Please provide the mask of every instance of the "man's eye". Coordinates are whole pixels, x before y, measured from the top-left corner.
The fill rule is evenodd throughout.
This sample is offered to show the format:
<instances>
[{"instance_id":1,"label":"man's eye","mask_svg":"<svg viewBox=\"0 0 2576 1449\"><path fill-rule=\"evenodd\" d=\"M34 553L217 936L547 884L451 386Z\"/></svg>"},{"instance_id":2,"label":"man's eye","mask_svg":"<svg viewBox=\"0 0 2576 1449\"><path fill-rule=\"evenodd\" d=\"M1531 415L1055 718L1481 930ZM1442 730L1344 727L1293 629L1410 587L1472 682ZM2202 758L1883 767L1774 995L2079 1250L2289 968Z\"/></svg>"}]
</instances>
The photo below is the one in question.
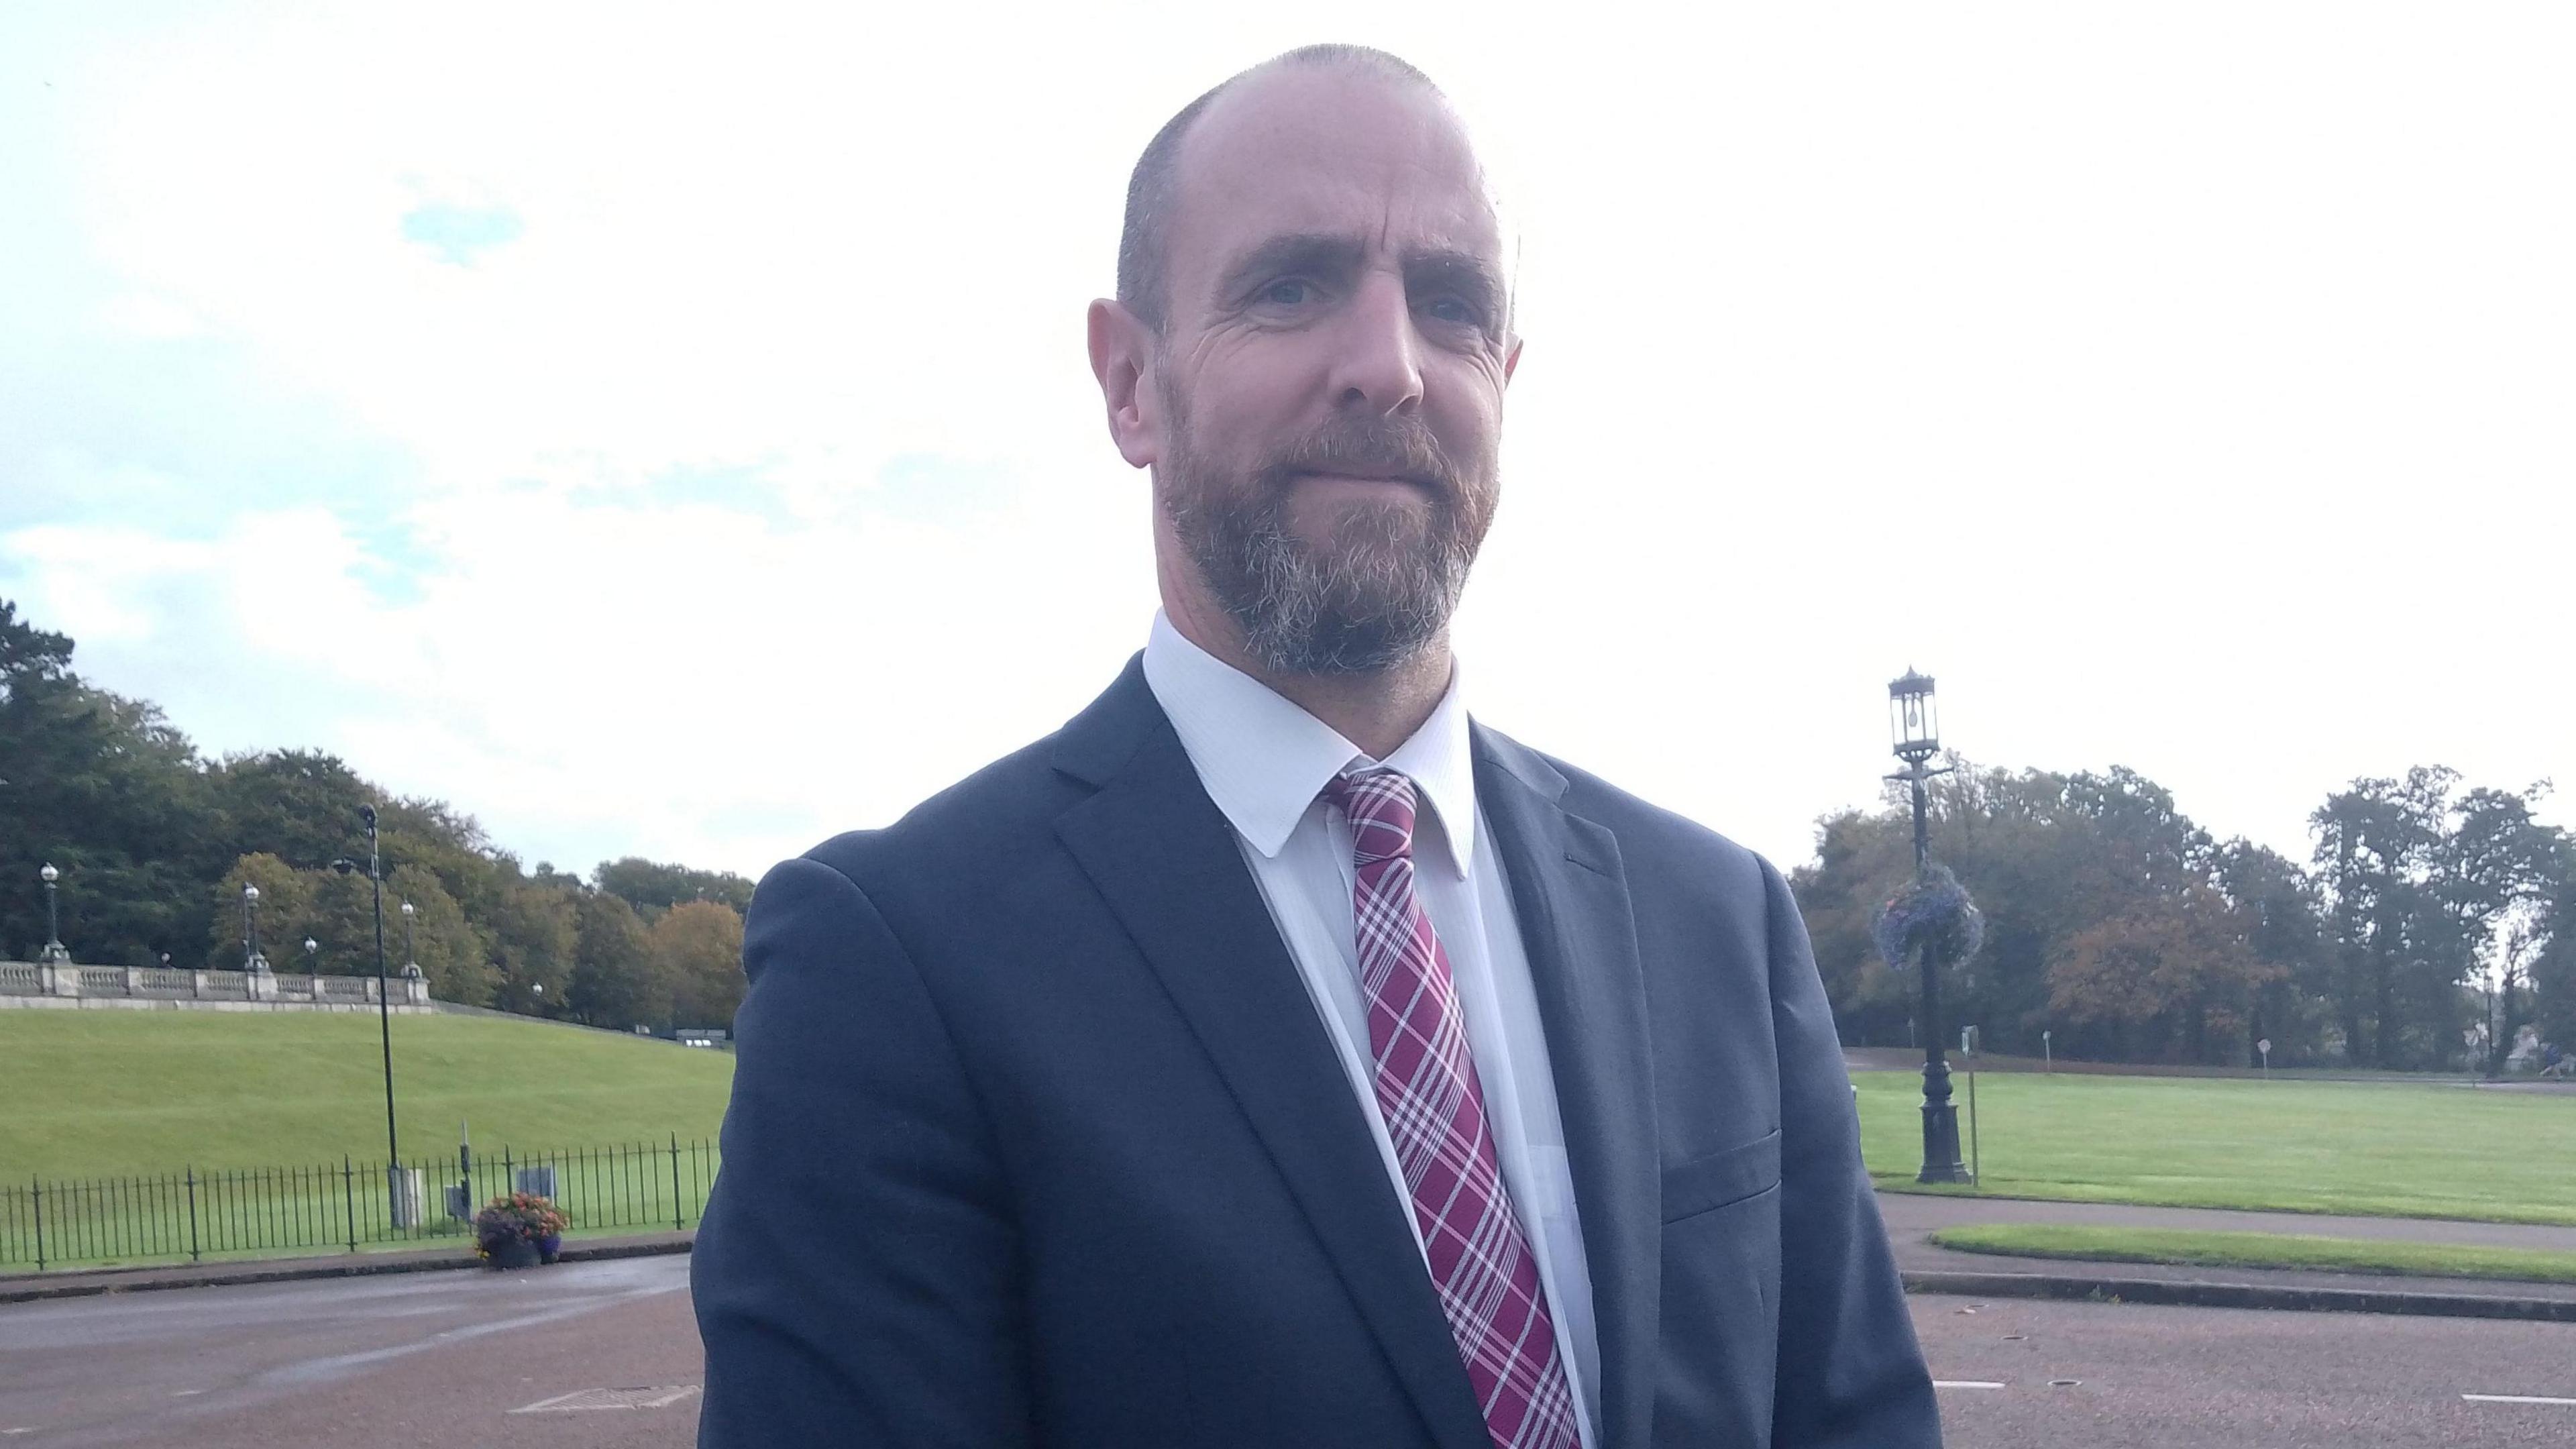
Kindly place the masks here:
<instances>
[{"instance_id":1,"label":"man's eye","mask_svg":"<svg viewBox=\"0 0 2576 1449\"><path fill-rule=\"evenodd\" d=\"M1264 289L1262 296L1265 302L1281 306L1298 306L1310 300L1313 288L1307 282L1297 279L1283 279L1272 283Z\"/></svg>"},{"instance_id":2,"label":"man's eye","mask_svg":"<svg viewBox=\"0 0 2576 1449\"><path fill-rule=\"evenodd\" d=\"M1426 309L1438 321L1460 325L1476 325L1480 320L1475 309L1463 300L1453 297L1437 299Z\"/></svg>"}]
</instances>

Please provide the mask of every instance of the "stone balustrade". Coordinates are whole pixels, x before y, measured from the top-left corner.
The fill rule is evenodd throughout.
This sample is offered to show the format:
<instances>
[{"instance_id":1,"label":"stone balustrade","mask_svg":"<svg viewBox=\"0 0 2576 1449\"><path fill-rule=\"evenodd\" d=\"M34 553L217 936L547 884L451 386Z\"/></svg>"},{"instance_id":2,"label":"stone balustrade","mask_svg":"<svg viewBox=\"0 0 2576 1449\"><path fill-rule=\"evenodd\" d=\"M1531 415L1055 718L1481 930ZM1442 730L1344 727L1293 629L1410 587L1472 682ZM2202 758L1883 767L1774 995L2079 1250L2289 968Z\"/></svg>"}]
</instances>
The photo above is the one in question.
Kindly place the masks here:
<instances>
[{"instance_id":1,"label":"stone balustrade","mask_svg":"<svg viewBox=\"0 0 2576 1449\"><path fill-rule=\"evenodd\" d=\"M261 960L254 971L237 971L81 965L64 959L33 962L0 961L0 1008L169 1008L174 1009L375 1011L379 980L373 976L304 975L269 972ZM426 982L413 967L386 980L391 1012L425 1013L433 1009Z\"/></svg>"}]
</instances>

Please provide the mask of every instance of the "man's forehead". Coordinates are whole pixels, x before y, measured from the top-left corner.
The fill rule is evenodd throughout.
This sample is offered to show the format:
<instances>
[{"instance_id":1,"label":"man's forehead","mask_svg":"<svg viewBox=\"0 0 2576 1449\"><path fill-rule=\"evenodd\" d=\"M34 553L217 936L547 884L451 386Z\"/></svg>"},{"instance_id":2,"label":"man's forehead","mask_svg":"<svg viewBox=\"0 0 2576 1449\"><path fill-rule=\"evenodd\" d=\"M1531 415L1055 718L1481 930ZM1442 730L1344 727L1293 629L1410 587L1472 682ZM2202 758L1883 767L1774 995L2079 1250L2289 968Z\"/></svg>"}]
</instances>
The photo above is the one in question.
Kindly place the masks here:
<instances>
[{"instance_id":1,"label":"man's forehead","mask_svg":"<svg viewBox=\"0 0 2576 1449\"><path fill-rule=\"evenodd\" d=\"M1282 232L1348 235L1402 251L1433 248L1498 258L1501 232L1481 167L1463 127L1437 93L1418 82L1349 67L1285 67L1254 73L1217 98L1191 129L1178 158L1172 233L1174 270L1194 274L1224 261L1214 253Z\"/></svg>"}]
</instances>

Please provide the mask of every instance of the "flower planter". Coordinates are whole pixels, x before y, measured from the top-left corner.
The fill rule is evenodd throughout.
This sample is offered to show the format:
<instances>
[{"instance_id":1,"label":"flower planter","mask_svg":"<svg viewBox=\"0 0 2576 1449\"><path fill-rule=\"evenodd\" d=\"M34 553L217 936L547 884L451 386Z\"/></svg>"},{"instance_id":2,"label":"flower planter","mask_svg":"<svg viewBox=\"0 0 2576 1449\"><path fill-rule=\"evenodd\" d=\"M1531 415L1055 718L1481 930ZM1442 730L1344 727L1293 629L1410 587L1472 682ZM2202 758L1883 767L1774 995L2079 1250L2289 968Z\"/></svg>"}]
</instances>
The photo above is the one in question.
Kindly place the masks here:
<instances>
[{"instance_id":1,"label":"flower planter","mask_svg":"<svg viewBox=\"0 0 2576 1449\"><path fill-rule=\"evenodd\" d=\"M543 1261L538 1244L534 1240L515 1236L506 1236L491 1240L484 1245L488 1266L498 1271L520 1270L537 1266Z\"/></svg>"},{"instance_id":2,"label":"flower planter","mask_svg":"<svg viewBox=\"0 0 2576 1449\"><path fill-rule=\"evenodd\" d=\"M496 1197L474 1217L478 1243L489 1265L498 1270L514 1270L557 1262L561 1248L561 1234L568 1225L568 1217L545 1196L521 1192Z\"/></svg>"}]
</instances>

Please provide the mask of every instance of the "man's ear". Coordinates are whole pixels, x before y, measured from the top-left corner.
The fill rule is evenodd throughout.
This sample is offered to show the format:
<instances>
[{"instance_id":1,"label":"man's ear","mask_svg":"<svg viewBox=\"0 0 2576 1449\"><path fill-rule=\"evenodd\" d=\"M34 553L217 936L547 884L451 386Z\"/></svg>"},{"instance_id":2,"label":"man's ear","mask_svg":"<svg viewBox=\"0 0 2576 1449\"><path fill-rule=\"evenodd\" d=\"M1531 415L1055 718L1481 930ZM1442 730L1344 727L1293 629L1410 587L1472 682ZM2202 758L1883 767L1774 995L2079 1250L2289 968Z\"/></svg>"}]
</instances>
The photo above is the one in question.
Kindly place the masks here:
<instances>
[{"instance_id":1,"label":"man's ear","mask_svg":"<svg viewBox=\"0 0 2576 1449\"><path fill-rule=\"evenodd\" d=\"M1522 353L1523 339L1514 333L1508 340L1503 376L1505 383L1509 383L1515 372Z\"/></svg>"},{"instance_id":2,"label":"man's ear","mask_svg":"<svg viewBox=\"0 0 2576 1449\"><path fill-rule=\"evenodd\" d=\"M1145 468L1159 461L1163 443L1159 401L1148 375L1154 363L1157 340L1152 329L1124 305L1108 298L1092 302L1087 313L1088 349L1093 372L1101 388L1113 441L1130 466Z\"/></svg>"}]
</instances>

